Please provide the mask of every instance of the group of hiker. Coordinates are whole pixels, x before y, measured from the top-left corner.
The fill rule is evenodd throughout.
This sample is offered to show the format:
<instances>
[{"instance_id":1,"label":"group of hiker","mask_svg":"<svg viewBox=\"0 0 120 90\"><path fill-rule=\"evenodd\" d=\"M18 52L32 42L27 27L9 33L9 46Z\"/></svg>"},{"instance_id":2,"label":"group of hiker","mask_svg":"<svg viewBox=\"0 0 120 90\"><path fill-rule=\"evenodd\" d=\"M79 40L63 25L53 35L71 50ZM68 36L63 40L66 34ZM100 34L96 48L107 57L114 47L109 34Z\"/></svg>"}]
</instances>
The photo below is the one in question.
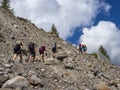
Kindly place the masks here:
<instances>
[{"instance_id":1,"label":"group of hiker","mask_svg":"<svg viewBox=\"0 0 120 90\"><path fill-rule=\"evenodd\" d=\"M36 53L38 50L39 54L38 61L39 61L42 62L40 61L44 62L44 54L46 54L48 53L45 53L46 49L46 47L47 46L43 45L37 49L36 46L36 44L32 42L30 42L28 46L28 51L29 55L28 56L28 60L26 61L30 62L34 62L36 58ZM13 49L14 53L13 51L14 54L12 60L13 64L14 63L17 56L21 57L20 58L20 63L24 62L23 61L22 51L23 47L23 43L20 41L16 41L16 44ZM86 44L82 43L79 43L78 47L79 53L80 54L81 54L85 55L87 50L87 48ZM56 54L57 50L57 43L56 42L52 45L51 49L52 53L52 57L55 59Z\"/></svg>"},{"instance_id":2,"label":"group of hiker","mask_svg":"<svg viewBox=\"0 0 120 90\"><path fill-rule=\"evenodd\" d=\"M79 43L78 47L79 51L79 54L86 54L87 48L86 44L84 43Z\"/></svg>"},{"instance_id":3,"label":"group of hiker","mask_svg":"<svg viewBox=\"0 0 120 90\"><path fill-rule=\"evenodd\" d=\"M39 57L38 59L41 63L41 61L44 62L44 55L46 50L46 46L44 45L43 45L37 49L35 43L31 42L30 42L28 46L28 54L29 52L28 58L28 62L34 62L36 58L36 53L38 50L39 53ZM20 41L16 41L16 43L13 49L13 53L14 53L12 60L13 64L14 63L17 56L21 57L20 58L20 63L24 62L23 61L22 51L23 47L23 43ZM55 55L57 51L57 43L56 42L52 45L51 50L53 54L52 53L52 57L55 58Z\"/></svg>"}]
</instances>

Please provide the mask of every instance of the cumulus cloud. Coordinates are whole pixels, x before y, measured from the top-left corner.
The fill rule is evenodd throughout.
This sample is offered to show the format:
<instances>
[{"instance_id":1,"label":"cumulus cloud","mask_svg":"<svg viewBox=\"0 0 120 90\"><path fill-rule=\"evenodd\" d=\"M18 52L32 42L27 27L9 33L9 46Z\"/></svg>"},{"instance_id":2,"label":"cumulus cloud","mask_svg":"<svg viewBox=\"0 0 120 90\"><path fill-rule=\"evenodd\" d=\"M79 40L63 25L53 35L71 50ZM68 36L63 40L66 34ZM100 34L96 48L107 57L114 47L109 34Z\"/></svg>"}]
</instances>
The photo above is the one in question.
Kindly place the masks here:
<instances>
[{"instance_id":1,"label":"cumulus cloud","mask_svg":"<svg viewBox=\"0 0 120 90\"><path fill-rule=\"evenodd\" d=\"M120 53L120 43L119 41L120 31L114 23L107 21L101 21L97 24L99 25L93 26L90 28L84 28L83 30L83 34L80 39L80 41L81 41L87 44L88 49L88 53L96 52L97 51L99 46L102 45L107 51L107 52L109 55L111 59L112 63L119 65L120 65L120 57L119 59Z\"/></svg>"},{"instance_id":2,"label":"cumulus cloud","mask_svg":"<svg viewBox=\"0 0 120 90\"><path fill-rule=\"evenodd\" d=\"M111 6L104 2L100 2L100 0L13 0L11 3L11 7L13 7L16 15L19 16L30 19L33 22L39 27L45 29L46 31L50 31L50 27L52 26L53 22L57 28L59 33L61 37L65 39L70 36L74 33L74 28L78 26L88 26L92 24L93 22L93 21L99 12L101 8L106 12L108 12Z\"/></svg>"}]
</instances>

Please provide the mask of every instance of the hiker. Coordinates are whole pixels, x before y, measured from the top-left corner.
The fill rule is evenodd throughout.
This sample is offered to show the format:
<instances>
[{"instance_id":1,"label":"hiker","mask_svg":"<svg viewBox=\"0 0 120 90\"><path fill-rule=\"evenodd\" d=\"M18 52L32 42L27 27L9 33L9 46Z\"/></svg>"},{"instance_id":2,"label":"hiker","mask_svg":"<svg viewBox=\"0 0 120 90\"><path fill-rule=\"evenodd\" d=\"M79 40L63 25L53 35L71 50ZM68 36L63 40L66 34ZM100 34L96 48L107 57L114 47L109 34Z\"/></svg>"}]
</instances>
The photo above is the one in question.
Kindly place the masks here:
<instances>
[{"instance_id":1,"label":"hiker","mask_svg":"<svg viewBox=\"0 0 120 90\"><path fill-rule=\"evenodd\" d=\"M86 54L87 48L86 44L82 44L82 51L85 55Z\"/></svg>"},{"instance_id":2,"label":"hiker","mask_svg":"<svg viewBox=\"0 0 120 90\"><path fill-rule=\"evenodd\" d=\"M39 52L40 56L39 54L39 60L43 62L44 62L44 55L46 48L44 45L39 48Z\"/></svg>"},{"instance_id":3,"label":"hiker","mask_svg":"<svg viewBox=\"0 0 120 90\"><path fill-rule=\"evenodd\" d=\"M36 51L35 47L35 43L31 42L30 42L28 46L29 54L29 60L28 58L29 62L34 62L35 61Z\"/></svg>"},{"instance_id":4,"label":"hiker","mask_svg":"<svg viewBox=\"0 0 120 90\"><path fill-rule=\"evenodd\" d=\"M22 54L22 50L21 52L23 45L21 41L16 41L16 44L13 49L13 53L14 53L13 57L12 61L13 60L12 62L14 63L17 56L19 56L20 60L19 60L21 64L23 61Z\"/></svg>"},{"instance_id":5,"label":"hiker","mask_svg":"<svg viewBox=\"0 0 120 90\"><path fill-rule=\"evenodd\" d=\"M79 54L82 54L82 43L79 43Z\"/></svg>"},{"instance_id":6,"label":"hiker","mask_svg":"<svg viewBox=\"0 0 120 90\"><path fill-rule=\"evenodd\" d=\"M57 51L57 43L55 42L52 46L53 57L55 60L55 56L57 55L55 55Z\"/></svg>"}]
</instances>

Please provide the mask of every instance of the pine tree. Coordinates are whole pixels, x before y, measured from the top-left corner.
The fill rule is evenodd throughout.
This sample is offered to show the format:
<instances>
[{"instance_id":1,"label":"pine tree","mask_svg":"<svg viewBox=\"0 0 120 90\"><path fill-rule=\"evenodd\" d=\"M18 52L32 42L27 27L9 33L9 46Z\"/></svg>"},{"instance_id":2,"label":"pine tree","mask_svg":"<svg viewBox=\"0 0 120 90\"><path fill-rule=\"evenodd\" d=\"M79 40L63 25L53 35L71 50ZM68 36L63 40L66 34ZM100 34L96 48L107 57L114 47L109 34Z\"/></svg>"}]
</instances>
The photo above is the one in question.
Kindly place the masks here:
<instances>
[{"instance_id":1,"label":"pine tree","mask_svg":"<svg viewBox=\"0 0 120 90\"><path fill-rule=\"evenodd\" d=\"M59 37L59 35L56 28L54 24L53 24L51 28L51 33L54 34Z\"/></svg>"},{"instance_id":2,"label":"pine tree","mask_svg":"<svg viewBox=\"0 0 120 90\"><path fill-rule=\"evenodd\" d=\"M107 53L107 52L103 46L101 45L100 44L99 51L101 53L109 59L110 59L108 54Z\"/></svg>"},{"instance_id":3,"label":"pine tree","mask_svg":"<svg viewBox=\"0 0 120 90\"><path fill-rule=\"evenodd\" d=\"M11 9L10 8L10 0L2 0L1 3L1 7L7 10Z\"/></svg>"}]
</instances>

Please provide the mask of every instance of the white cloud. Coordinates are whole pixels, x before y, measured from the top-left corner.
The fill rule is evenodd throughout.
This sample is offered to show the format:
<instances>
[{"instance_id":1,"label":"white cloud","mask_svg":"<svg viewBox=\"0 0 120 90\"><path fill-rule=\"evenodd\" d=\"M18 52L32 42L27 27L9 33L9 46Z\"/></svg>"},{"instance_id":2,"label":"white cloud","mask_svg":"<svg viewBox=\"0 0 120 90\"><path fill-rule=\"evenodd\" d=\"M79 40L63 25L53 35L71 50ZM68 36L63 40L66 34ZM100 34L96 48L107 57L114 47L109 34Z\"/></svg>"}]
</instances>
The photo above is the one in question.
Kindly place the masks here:
<instances>
[{"instance_id":1,"label":"white cloud","mask_svg":"<svg viewBox=\"0 0 120 90\"><path fill-rule=\"evenodd\" d=\"M49 31L52 24L55 23L56 26L58 30L61 37L65 39L70 36L74 33L74 29L72 29L78 26L89 25L91 25L93 23L93 19L95 19L95 18L98 13L100 8L102 8L106 11L109 11L110 7L107 3L103 2L102 3L98 0L13 0L11 3L11 7L13 7L15 12L17 16L19 16L30 19L31 21L35 23L38 27L43 28L47 31Z\"/></svg>"},{"instance_id":2,"label":"white cloud","mask_svg":"<svg viewBox=\"0 0 120 90\"><path fill-rule=\"evenodd\" d=\"M95 52L97 51L99 46L102 45L103 45L103 46L107 51L111 59L111 61L115 64L119 64L120 66L120 57L119 59L120 53L120 43L119 41L120 31L116 26L114 23L107 21L100 21L97 26L93 26L90 28L84 28L83 31L83 35L81 36L80 41L81 41L87 44L88 49L88 53Z\"/></svg>"},{"instance_id":3,"label":"white cloud","mask_svg":"<svg viewBox=\"0 0 120 90\"><path fill-rule=\"evenodd\" d=\"M105 12L109 12L109 11L111 7L110 5L106 3L102 3L101 5L105 11Z\"/></svg>"}]
</instances>

